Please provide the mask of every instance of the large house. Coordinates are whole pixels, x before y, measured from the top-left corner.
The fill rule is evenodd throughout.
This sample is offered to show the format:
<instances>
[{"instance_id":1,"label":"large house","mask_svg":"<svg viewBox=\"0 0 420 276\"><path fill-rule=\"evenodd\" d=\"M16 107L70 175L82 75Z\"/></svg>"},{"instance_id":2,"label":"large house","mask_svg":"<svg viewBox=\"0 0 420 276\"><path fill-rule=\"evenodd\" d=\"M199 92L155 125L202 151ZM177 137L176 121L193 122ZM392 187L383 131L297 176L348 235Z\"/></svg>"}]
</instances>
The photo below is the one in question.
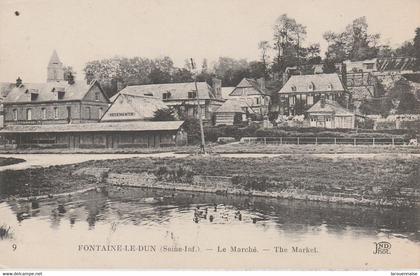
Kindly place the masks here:
<instances>
[{"instance_id":1,"label":"large house","mask_svg":"<svg viewBox=\"0 0 420 276\"><path fill-rule=\"evenodd\" d=\"M339 77L335 72L331 74L299 75L295 75L291 76L282 88L278 91L279 105L279 115L302 115L304 113L324 96L327 100L337 100L343 97L347 94Z\"/></svg>"},{"instance_id":2,"label":"large house","mask_svg":"<svg viewBox=\"0 0 420 276\"><path fill-rule=\"evenodd\" d=\"M61 148L65 149L98 148L119 149L123 148L154 147L181 145L186 143L186 133L182 130L183 121L150 121L155 111L166 106L161 100L153 97L124 94L118 95L114 101L113 105L109 108L109 101L98 82L94 81L87 83L83 81L75 81L71 76L64 81L63 65L54 51L48 66L47 82L38 84L24 83L19 77L15 85L7 86L7 95L4 100L5 126L0 132L0 136L5 137L8 145L20 148Z\"/></svg>"},{"instance_id":3,"label":"large house","mask_svg":"<svg viewBox=\"0 0 420 276\"><path fill-rule=\"evenodd\" d=\"M93 81L89 84L84 81L75 81L72 77L64 81L63 65L58 58L57 54L55 50L49 62L47 72L47 83L25 83L18 77L14 86L8 93L3 102L4 116L4 125L35 124L58 124L81 123L98 122L108 107L110 102L97 81Z\"/></svg>"},{"instance_id":4,"label":"large house","mask_svg":"<svg viewBox=\"0 0 420 276\"><path fill-rule=\"evenodd\" d=\"M268 114L269 110L270 100L270 96L265 86L265 82L263 78L256 80L248 78L244 78L233 90L229 95L229 99L237 99L245 102L251 107L254 112L262 117Z\"/></svg>"},{"instance_id":5,"label":"large house","mask_svg":"<svg viewBox=\"0 0 420 276\"><path fill-rule=\"evenodd\" d=\"M201 109L202 119L206 121L211 121L214 111L223 104L224 100L221 94L221 82L213 80L215 85L212 87L205 82L197 82L198 96L194 82L182 83L153 84L128 86L112 97L110 101L115 101L120 94L124 94L153 97L161 99L167 106L175 109L181 118L198 118L198 108L197 95Z\"/></svg>"}]
</instances>

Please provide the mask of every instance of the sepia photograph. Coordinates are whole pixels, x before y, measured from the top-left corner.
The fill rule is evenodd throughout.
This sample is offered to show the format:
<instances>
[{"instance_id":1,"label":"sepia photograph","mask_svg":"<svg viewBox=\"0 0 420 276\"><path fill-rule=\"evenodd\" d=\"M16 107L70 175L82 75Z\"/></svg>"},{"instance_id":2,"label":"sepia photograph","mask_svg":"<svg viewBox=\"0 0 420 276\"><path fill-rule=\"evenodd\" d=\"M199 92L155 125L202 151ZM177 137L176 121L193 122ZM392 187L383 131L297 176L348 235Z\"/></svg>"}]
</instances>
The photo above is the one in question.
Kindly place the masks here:
<instances>
[{"instance_id":1,"label":"sepia photograph","mask_svg":"<svg viewBox=\"0 0 420 276\"><path fill-rule=\"evenodd\" d=\"M44 270L160 270L385 271L390 275L402 275L400 271L417 274L420 268L420 0L123 0L0 0L0 271L7 276L24 270L40 276Z\"/></svg>"}]
</instances>

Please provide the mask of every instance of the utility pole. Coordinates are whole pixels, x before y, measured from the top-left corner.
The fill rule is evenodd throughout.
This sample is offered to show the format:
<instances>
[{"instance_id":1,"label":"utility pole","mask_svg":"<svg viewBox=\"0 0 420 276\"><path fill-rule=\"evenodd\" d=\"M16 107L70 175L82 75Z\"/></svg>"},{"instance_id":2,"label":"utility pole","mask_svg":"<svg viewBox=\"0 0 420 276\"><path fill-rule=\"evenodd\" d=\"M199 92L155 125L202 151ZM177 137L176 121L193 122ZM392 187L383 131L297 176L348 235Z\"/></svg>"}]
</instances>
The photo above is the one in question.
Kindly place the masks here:
<instances>
[{"instance_id":1,"label":"utility pole","mask_svg":"<svg viewBox=\"0 0 420 276\"><path fill-rule=\"evenodd\" d=\"M203 127L202 116L202 112L199 99L199 93L197 83L197 74L193 72L194 74L194 79L196 95L198 112L200 128L201 138L200 153L205 154L206 154L205 147L205 140ZM190 58L191 64L191 69L194 71L196 67L194 62L193 58Z\"/></svg>"}]
</instances>

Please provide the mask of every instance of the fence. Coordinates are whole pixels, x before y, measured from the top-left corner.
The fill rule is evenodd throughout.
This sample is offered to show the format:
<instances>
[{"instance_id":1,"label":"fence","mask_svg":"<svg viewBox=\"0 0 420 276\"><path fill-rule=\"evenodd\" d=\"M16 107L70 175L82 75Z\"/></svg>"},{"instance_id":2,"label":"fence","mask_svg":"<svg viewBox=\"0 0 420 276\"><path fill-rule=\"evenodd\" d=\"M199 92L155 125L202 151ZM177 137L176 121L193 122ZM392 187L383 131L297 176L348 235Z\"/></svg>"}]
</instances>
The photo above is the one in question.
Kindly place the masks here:
<instances>
[{"instance_id":1,"label":"fence","mask_svg":"<svg viewBox=\"0 0 420 276\"><path fill-rule=\"evenodd\" d=\"M402 138L354 138L332 137L244 137L240 139L242 143L255 144L273 144L277 145L282 144L307 145L313 144L314 145L322 145L326 144L331 145L355 145L353 146L362 145L404 145L408 143Z\"/></svg>"}]
</instances>

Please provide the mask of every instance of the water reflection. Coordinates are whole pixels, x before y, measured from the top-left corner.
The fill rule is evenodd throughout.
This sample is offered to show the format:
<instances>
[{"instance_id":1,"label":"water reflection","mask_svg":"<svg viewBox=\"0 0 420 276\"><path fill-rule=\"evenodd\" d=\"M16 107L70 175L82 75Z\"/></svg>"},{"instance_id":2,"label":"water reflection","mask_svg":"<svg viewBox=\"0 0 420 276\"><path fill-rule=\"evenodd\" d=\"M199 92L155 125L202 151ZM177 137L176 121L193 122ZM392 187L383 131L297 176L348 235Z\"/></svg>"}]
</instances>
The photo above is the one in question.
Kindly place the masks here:
<instances>
[{"instance_id":1,"label":"water reflection","mask_svg":"<svg viewBox=\"0 0 420 276\"><path fill-rule=\"evenodd\" d=\"M365 207L315 202L252 197L241 197L229 195L224 196L220 195L150 189L128 188L112 188L106 193L95 191L72 197L52 198L38 201L22 202L13 201L7 202L7 207L14 215L19 225L24 225L26 220L35 220L39 223L49 223L50 227L59 231L63 227L63 221L73 229L77 224L87 222L87 230L94 231L98 222L109 225L109 232L113 233L127 225L151 227L158 227L176 222L185 225L196 224L215 225L221 234L228 225L238 225L245 229L253 225L264 232L273 227L279 233L290 238L307 233L317 236L318 232L338 236L348 233L356 236L363 235L367 236L388 235L406 238L416 242L420 241L419 228L419 214L418 209L396 209ZM178 233L167 231L166 236L172 240L176 240ZM5 212L4 208L0 211Z\"/></svg>"}]
</instances>

